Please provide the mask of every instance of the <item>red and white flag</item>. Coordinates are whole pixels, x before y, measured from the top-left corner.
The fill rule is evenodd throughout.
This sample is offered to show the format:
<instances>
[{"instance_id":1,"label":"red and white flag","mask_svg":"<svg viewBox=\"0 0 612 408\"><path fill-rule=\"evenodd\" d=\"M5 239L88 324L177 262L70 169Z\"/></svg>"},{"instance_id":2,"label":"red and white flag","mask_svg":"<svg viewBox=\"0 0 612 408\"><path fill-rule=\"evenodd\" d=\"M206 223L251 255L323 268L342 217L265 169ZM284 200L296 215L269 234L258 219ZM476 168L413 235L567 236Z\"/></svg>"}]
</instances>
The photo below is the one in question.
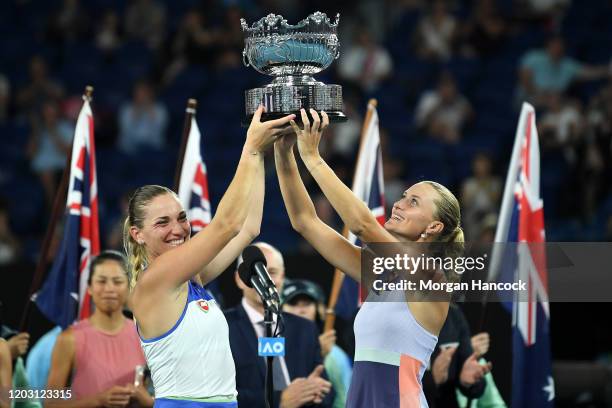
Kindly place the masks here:
<instances>
[{"instance_id":1,"label":"red and white flag","mask_svg":"<svg viewBox=\"0 0 612 408\"><path fill-rule=\"evenodd\" d=\"M84 104L78 117L73 141L63 238L61 246L55 258L51 269L42 288L35 296L35 301L40 310L51 320L65 328L77 320L86 318L92 314L90 296L87 290L91 259L100 252L97 181L94 136L94 121L88 98L84 97Z\"/></svg>"},{"instance_id":2,"label":"red and white flag","mask_svg":"<svg viewBox=\"0 0 612 408\"><path fill-rule=\"evenodd\" d=\"M201 135L194 116L191 120L190 128L180 175L180 180L178 194L183 207L187 210L193 233L197 233L210 223L212 215L208 189L207 170L200 151L201 141Z\"/></svg>"},{"instance_id":3,"label":"red and white flag","mask_svg":"<svg viewBox=\"0 0 612 408\"><path fill-rule=\"evenodd\" d=\"M367 107L370 111L369 120L365 125L354 175L352 192L365 203L381 225L385 224L385 208L382 154L379 129L379 120L376 108L372 103ZM359 283L351 279L343 279L335 310L337 315L347 319L351 318L361 303ZM356 236L349 232L348 239L355 244L359 244Z\"/></svg>"}]
</instances>

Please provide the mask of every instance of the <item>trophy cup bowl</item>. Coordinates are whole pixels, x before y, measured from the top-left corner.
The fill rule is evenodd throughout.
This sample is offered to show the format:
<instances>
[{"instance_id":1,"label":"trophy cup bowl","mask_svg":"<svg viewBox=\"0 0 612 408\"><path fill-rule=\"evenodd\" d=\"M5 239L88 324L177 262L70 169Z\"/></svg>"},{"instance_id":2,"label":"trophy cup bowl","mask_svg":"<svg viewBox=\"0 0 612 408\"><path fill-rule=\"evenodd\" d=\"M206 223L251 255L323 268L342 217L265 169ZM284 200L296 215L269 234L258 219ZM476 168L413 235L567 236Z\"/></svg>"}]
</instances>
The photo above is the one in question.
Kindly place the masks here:
<instances>
[{"instance_id":1,"label":"trophy cup bowl","mask_svg":"<svg viewBox=\"0 0 612 408\"><path fill-rule=\"evenodd\" d=\"M293 113L297 115L296 119L300 121L299 110L303 108L326 112L331 122L343 122L347 119L342 110L342 89L340 85L329 85L315 80L312 76L326 69L339 55L339 44L337 32L339 13L333 23L324 13L315 12L295 25L291 25L280 15L270 14L256 22L250 28L245 20L241 18L241 24L245 37L245 47L243 51L243 62L245 66L251 66L257 71L274 77L272 83L262 87L245 90L246 123L250 122L253 114L261 103L267 110L262 116L262 120L274 119Z\"/></svg>"}]
</instances>

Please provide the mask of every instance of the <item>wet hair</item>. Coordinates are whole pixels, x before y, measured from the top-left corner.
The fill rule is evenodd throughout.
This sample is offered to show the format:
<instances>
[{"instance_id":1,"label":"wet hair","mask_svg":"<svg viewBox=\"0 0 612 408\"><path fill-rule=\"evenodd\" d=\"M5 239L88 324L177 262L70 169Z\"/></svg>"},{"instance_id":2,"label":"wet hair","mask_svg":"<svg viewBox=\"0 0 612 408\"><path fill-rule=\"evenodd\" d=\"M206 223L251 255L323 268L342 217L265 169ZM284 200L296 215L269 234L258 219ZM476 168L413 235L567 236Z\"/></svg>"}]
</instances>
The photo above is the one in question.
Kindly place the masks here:
<instances>
[{"instance_id":1,"label":"wet hair","mask_svg":"<svg viewBox=\"0 0 612 408\"><path fill-rule=\"evenodd\" d=\"M148 206L154 198L166 194L170 194L176 197L175 193L167 187L156 185L145 185L135 190L129 200L128 209L128 214L124 222L123 235L124 248L127 256L128 273L131 291L135 286L140 273L145 269L148 262L146 250L144 244L137 243L132 237L130 233L130 228L134 226L140 229L144 228L144 220L146 216L146 211Z\"/></svg>"},{"instance_id":2,"label":"wet hair","mask_svg":"<svg viewBox=\"0 0 612 408\"><path fill-rule=\"evenodd\" d=\"M124 255L117 251L113 250L106 250L95 256L90 265L90 271L87 282L88 285L91 285L92 281L95 271L96 267L103 263L107 261L114 261L119 263L126 276L128 275L126 259Z\"/></svg>"}]
</instances>

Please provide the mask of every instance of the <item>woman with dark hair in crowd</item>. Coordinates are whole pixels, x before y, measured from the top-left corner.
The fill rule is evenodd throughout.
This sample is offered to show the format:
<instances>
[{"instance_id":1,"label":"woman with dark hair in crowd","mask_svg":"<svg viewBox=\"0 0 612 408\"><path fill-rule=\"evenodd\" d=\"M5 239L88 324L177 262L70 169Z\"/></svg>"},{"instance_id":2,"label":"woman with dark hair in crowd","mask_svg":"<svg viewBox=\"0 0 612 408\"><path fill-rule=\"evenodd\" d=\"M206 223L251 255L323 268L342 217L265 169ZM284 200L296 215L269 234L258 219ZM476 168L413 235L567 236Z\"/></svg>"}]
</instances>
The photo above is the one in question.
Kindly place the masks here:
<instances>
[{"instance_id":1,"label":"woman with dark hair in crowd","mask_svg":"<svg viewBox=\"0 0 612 408\"><path fill-rule=\"evenodd\" d=\"M129 258L132 291L131 304L155 389L155 407L237 407L236 396L235 369L228 336L228 325L219 306L203 286L214 279L229 266L259 232L263 208L264 186L264 150L283 133L283 129L295 115L265 122L259 121L264 108L260 106L253 117L234 178L218 205L215 216L209 225L192 238L187 214L175 193L164 187L151 185L138 188L130 200L124 231L124 242Z\"/></svg>"},{"instance_id":2,"label":"woman with dark hair in crowd","mask_svg":"<svg viewBox=\"0 0 612 408\"><path fill-rule=\"evenodd\" d=\"M418 292L405 295L402 291L399 301L387 302L365 302L358 313L354 325L356 348L353 375L347 399L347 407L403 407L426 407L427 403L422 390L421 379L437 342L437 336L445 321L449 305L448 301L432 301ZM436 182L426 181L411 186L395 204L390 218L382 227L365 204L340 180L320 156L318 148L323 130L329 125L328 115L321 111L322 121L316 111L310 110L313 119L312 126L306 112L302 110L303 131L292 121L296 133L299 153L308 170L348 228L364 243L442 243L443 256L458 256L464 240L460 220L459 202L448 189ZM356 280L360 281L361 259L360 248L354 245L319 219L299 174L292 148L296 138L285 137L275 144L276 167L282 193L292 225L326 260ZM445 279L438 270L432 279L456 280L453 272Z\"/></svg>"},{"instance_id":3,"label":"woman with dark hair in crowd","mask_svg":"<svg viewBox=\"0 0 612 408\"><path fill-rule=\"evenodd\" d=\"M142 384L135 386L135 373L138 366L144 367L145 361L138 339L134 323L122 314L129 294L126 264L124 256L117 251L103 251L91 263L91 272L88 279L88 291L95 306L94 312L89 318L79 321L59 335L53 350L51 365L47 385L47 389L60 389L69 388L73 394L70 399L47 400L46 405L53 407L124 407L130 402L137 406L148 407L153 406L153 400Z\"/></svg>"}]
</instances>

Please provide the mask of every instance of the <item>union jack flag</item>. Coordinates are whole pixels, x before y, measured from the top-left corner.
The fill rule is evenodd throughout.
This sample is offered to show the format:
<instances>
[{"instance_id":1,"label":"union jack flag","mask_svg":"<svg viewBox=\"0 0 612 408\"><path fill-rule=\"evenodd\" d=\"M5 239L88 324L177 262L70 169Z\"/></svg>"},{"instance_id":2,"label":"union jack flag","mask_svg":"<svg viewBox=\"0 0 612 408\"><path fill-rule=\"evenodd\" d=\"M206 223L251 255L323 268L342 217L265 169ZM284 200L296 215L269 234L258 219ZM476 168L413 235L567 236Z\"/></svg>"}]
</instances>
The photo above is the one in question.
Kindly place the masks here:
<instances>
[{"instance_id":1,"label":"union jack flag","mask_svg":"<svg viewBox=\"0 0 612 408\"><path fill-rule=\"evenodd\" d=\"M512 157L507 177L495 242L518 242L516 259L501 259L493 253L492 269L496 270L497 264L501 266L501 280L523 281L527 283L527 295L516 293L512 305L513 367L512 407L552 407L554 403L554 384L552 376L550 348L548 286L546 258L544 248L545 238L543 202L540 196L540 154L534 107L524 102L518 126Z\"/></svg>"},{"instance_id":2,"label":"union jack flag","mask_svg":"<svg viewBox=\"0 0 612 408\"><path fill-rule=\"evenodd\" d=\"M63 238L60 249L55 257L50 271L41 289L35 296L35 302L43 314L52 321L65 328L76 320L88 317L91 313L91 303L87 288L90 262L100 251L98 211L98 197L94 137L94 122L89 100L84 96L84 104L78 117L73 141Z\"/></svg>"},{"instance_id":3,"label":"union jack flag","mask_svg":"<svg viewBox=\"0 0 612 408\"><path fill-rule=\"evenodd\" d=\"M373 214L381 225L385 224L386 218L385 213L384 184L382 162L382 155L379 130L379 120L376 108L371 104L367 108L372 110L369 122L366 125L362 139L353 181L352 192L366 203ZM346 319L352 318L356 310L361 304L359 283L351 279L344 279L342 285L336 306L336 314ZM348 238L353 244L358 244L358 238L350 232Z\"/></svg>"},{"instance_id":4,"label":"union jack flag","mask_svg":"<svg viewBox=\"0 0 612 408\"><path fill-rule=\"evenodd\" d=\"M193 233L197 233L209 224L212 218L211 207L209 197L206 166L202 158L200 150L201 142L201 135L194 116L191 117L190 128L180 175L180 180L178 192L179 197L182 204L187 210Z\"/></svg>"}]
</instances>

